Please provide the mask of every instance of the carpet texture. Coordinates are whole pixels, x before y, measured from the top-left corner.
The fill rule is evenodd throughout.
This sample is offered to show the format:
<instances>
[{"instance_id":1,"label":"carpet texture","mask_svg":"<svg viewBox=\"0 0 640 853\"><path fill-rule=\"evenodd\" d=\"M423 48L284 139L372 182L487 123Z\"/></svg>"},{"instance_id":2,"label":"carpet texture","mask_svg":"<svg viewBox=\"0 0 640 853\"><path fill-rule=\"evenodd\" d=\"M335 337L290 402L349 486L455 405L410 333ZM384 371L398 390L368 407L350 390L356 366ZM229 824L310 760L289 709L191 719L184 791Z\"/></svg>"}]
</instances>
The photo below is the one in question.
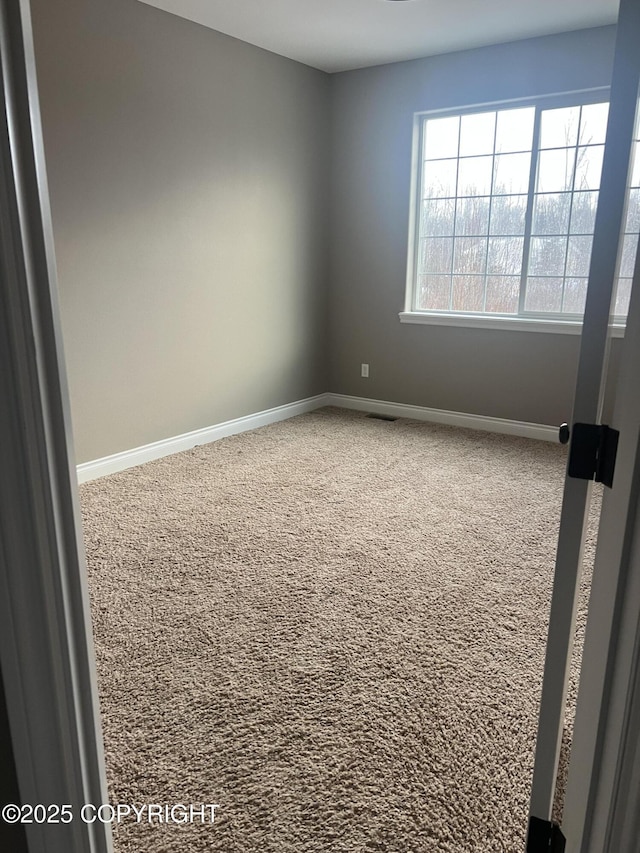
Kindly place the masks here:
<instances>
[{"instance_id":1,"label":"carpet texture","mask_svg":"<svg viewBox=\"0 0 640 853\"><path fill-rule=\"evenodd\" d=\"M220 803L214 825L123 822L114 832L117 853L370 853L475 853L523 851L565 457L561 446L404 420L387 422L336 409L324 409L82 485L81 497L111 803ZM589 572L585 574L577 629L583 630Z\"/></svg>"}]
</instances>

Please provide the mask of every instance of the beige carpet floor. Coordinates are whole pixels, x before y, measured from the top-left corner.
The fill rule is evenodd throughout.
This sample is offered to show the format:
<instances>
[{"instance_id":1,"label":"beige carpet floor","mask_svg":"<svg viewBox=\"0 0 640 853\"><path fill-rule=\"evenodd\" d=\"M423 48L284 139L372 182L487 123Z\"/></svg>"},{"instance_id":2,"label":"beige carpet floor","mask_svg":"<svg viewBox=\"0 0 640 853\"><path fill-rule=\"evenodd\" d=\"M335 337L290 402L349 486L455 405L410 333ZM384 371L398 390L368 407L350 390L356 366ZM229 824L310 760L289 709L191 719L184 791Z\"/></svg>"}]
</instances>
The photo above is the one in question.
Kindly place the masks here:
<instances>
[{"instance_id":1,"label":"beige carpet floor","mask_svg":"<svg viewBox=\"0 0 640 853\"><path fill-rule=\"evenodd\" d=\"M522 853L564 468L564 449L552 444L402 420L387 422L333 408L230 438L83 485L81 492L111 803L220 803L215 824L159 825L124 821L115 831L117 853L329 853L486 853L491 850ZM583 627L587 578L578 622Z\"/></svg>"}]
</instances>

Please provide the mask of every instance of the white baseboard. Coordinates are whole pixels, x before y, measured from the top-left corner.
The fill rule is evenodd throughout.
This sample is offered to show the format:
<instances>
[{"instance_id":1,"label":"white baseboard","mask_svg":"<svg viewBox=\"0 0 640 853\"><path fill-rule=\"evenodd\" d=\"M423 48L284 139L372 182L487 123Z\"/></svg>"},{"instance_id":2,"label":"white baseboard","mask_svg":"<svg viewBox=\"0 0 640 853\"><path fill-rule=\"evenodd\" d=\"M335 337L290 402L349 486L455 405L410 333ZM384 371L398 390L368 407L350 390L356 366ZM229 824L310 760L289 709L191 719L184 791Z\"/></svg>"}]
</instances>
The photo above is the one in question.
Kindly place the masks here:
<instances>
[{"instance_id":1,"label":"white baseboard","mask_svg":"<svg viewBox=\"0 0 640 853\"><path fill-rule=\"evenodd\" d=\"M254 429L308 412L327 405L327 394L321 394L292 403L266 410L149 444L78 465L77 470L78 482L82 483L111 474L203 444L213 442L225 437Z\"/></svg>"},{"instance_id":2,"label":"white baseboard","mask_svg":"<svg viewBox=\"0 0 640 853\"><path fill-rule=\"evenodd\" d=\"M290 418L326 406L331 406L392 416L555 442L559 439L557 427L390 402L332 393L326 393L187 433L78 465L77 470L78 482L82 483L124 470L138 465L226 437Z\"/></svg>"},{"instance_id":3,"label":"white baseboard","mask_svg":"<svg viewBox=\"0 0 640 853\"><path fill-rule=\"evenodd\" d=\"M325 404L355 410L396 417L401 417L460 427L530 438L554 442L558 442L558 427L450 411L339 394L329 393Z\"/></svg>"}]
</instances>

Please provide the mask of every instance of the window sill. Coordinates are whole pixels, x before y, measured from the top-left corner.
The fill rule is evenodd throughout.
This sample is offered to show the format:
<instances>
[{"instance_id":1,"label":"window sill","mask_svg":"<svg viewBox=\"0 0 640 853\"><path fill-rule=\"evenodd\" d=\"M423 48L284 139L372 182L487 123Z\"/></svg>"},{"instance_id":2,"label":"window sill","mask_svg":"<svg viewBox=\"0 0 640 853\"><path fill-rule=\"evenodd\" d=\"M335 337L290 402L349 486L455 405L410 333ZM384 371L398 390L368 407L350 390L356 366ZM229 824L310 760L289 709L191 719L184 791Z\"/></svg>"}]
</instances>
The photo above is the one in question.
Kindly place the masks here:
<instances>
[{"instance_id":1,"label":"window sill","mask_svg":"<svg viewBox=\"0 0 640 853\"><path fill-rule=\"evenodd\" d=\"M577 321L498 316L494 317L468 314L459 314L428 312L400 312L399 317L401 323L411 324L438 325L510 331L521 331L573 335L579 335L582 331L582 323ZM612 338L624 338L625 325L615 324L612 328Z\"/></svg>"}]
</instances>

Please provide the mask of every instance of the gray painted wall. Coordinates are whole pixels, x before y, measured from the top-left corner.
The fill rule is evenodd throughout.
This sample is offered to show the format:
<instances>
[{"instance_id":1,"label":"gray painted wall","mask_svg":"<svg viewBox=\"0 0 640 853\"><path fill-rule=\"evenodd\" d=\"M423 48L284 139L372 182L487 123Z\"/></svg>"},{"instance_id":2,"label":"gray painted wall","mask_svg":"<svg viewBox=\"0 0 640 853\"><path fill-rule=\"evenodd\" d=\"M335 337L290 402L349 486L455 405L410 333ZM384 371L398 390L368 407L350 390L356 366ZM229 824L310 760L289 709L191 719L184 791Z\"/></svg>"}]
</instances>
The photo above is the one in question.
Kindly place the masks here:
<instances>
[{"instance_id":1,"label":"gray painted wall","mask_svg":"<svg viewBox=\"0 0 640 853\"><path fill-rule=\"evenodd\" d=\"M406 273L413 112L424 110L453 107L609 85L616 28L608 27L536 39L334 75L332 79L333 134L332 139L333 192L331 213L330 386L334 392L531 422L554 424L570 418L580 340L578 336L400 324L397 313L403 309ZM360 379L360 363L370 363L370 379ZM614 342L614 362L619 342Z\"/></svg>"},{"instance_id":2,"label":"gray painted wall","mask_svg":"<svg viewBox=\"0 0 640 853\"><path fill-rule=\"evenodd\" d=\"M58 269L61 310L78 463L327 391L325 367L329 78L321 73L132 0L31 0Z\"/></svg>"},{"instance_id":3,"label":"gray painted wall","mask_svg":"<svg viewBox=\"0 0 640 853\"><path fill-rule=\"evenodd\" d=\"M58 266L61 307L78 463L327 391L542 423L569 419L579 348L579 337L446 327L400 325L406 269L412 123L414 111L608 85L615 28L594 29L329 76L132 0L31 0ZM360 362L370 363L371 379L360 379Z\"/></svg>"}]
</instances>

